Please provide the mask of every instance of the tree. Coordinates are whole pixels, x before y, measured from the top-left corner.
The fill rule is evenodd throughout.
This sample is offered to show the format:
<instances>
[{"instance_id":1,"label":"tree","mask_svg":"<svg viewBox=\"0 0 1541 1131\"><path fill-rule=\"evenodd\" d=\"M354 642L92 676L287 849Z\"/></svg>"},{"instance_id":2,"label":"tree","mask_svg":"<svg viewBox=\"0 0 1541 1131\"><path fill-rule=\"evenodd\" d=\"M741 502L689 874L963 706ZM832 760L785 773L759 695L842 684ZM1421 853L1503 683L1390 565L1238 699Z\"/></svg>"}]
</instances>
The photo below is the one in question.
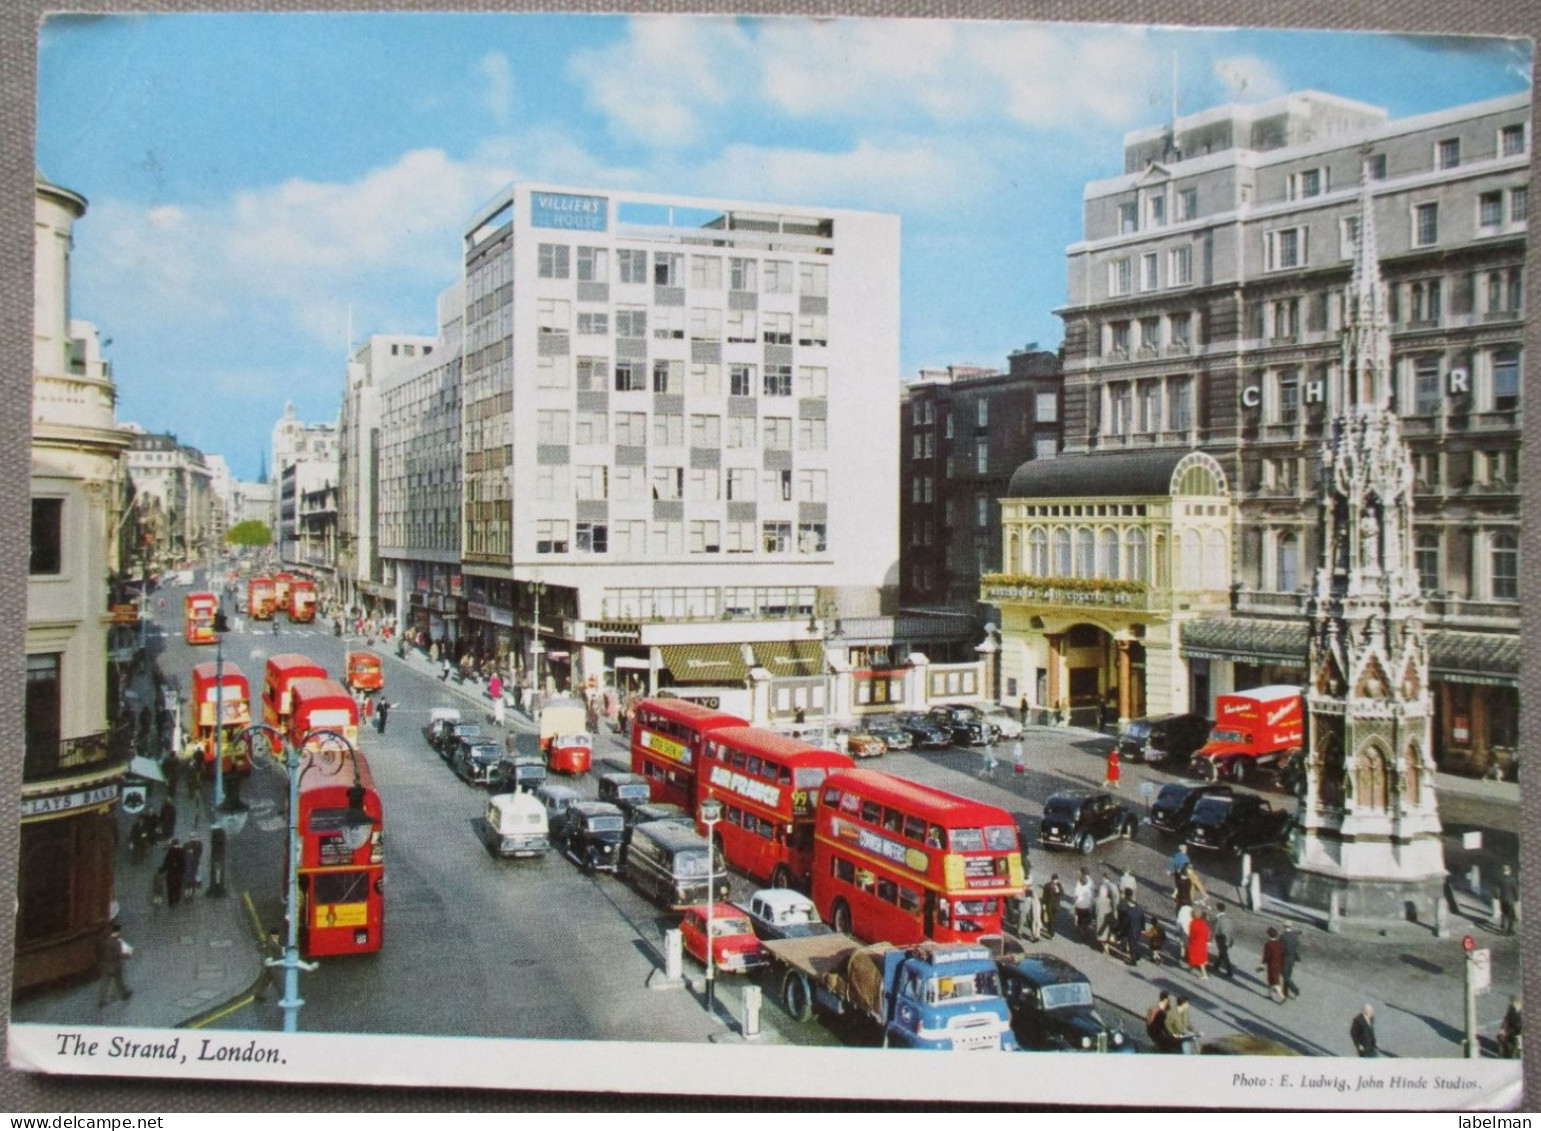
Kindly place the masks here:
<instances>
[{"instance_id":1,"label":"tree","mask_svg":"<svg viewBox=\"0 0 1541 1131\"><path fill-rule=\"evenodd\" d=\"M270 527L259 520L248 520L236 524L227 531L226 538L227 543L247 547L263 547L271 545L273 540Z\"/></svg>"}]
</instances>

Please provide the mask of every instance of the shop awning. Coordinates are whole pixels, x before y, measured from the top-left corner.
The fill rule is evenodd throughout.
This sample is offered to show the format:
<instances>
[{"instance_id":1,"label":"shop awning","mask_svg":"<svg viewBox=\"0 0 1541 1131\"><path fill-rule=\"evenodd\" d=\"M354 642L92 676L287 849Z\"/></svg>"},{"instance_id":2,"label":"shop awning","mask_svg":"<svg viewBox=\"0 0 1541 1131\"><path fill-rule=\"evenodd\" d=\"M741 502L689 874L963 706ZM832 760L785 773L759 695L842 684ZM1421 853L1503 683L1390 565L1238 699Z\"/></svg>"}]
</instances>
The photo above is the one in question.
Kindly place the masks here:
<instances>
[{"instance_id":1,"label":"shop awning","mask_svg":"<svg viewBox=\"0 0 1541 1131\"><path fill-rule=\"evenodd\" d=\"M1272 664L1305 667L1307 662L1308 626L1304 620L1270 620L1250 617L1186 622L1182 627L1182 656L1192 659L1212 659L1261 665ZM1518 687L1520 648L1518 634L1474 632L1435 628L1429 632L1429 657L1431 676L1445 682Z\"/></svg>"},{"instance_id":2,"label":"shop awning","mask_svg":"<svg viewBox=\"0 0 1541 1131\"><path fill-rule=\"evenodd\" d=\"M747 679L749 669L745 662L742 645L735 644L707 644L659 646L663 666L669 670L674 682L719 685L737 685Z\"/></svg>"},{"instance_id":3,"label":"shop awning","mask_svg":"<svg viewBox=\"0 0 1541 1131\"><path fill-rule=\"evenodd\" d=\"M756 663L775 677L800 677L817 676L823 673L823 645L817 640L795 640L783 642L760 642L752 645Z\"/></svg>"}]
</instances>

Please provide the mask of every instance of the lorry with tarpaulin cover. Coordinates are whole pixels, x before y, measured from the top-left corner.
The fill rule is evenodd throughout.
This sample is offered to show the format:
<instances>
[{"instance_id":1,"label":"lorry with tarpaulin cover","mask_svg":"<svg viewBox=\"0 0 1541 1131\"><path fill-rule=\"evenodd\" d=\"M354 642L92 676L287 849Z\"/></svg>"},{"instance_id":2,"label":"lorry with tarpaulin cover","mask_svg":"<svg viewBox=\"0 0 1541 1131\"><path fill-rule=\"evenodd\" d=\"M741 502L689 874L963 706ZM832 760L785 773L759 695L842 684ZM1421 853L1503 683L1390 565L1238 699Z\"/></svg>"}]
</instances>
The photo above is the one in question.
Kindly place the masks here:
<instances>
[{"instance_id":1,"label":"lorry with tarpaulin cover","mask_svg":"<svg viewBox=\"0 0 1541 1131\"><path fill-rule=\"evenodd\" d=\"M999 978L990 950L978 945L925 942L902 948L884 942L865 944L843 933L766 941L783 1006L793 1018L805 1022L817 1010L833 1016L860 1016L880 1027L883 1046L962 1051L1012 1051L1018 1048L1007 1007L999 991Z\"/></svg>"}]
</instances>

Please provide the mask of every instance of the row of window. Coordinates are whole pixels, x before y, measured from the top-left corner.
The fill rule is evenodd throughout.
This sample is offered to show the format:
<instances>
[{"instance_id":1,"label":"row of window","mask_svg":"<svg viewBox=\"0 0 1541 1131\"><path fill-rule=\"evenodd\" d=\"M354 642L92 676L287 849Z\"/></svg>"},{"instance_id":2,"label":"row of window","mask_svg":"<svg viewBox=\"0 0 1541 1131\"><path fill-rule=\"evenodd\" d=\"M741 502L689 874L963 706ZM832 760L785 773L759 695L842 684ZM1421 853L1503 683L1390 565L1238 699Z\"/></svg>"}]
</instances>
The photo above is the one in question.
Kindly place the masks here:
<instances>
[{"instance_id":1,"label":"row of window","mask_svg":"<svg viewBox=\"0 0 1541 1131\"><path fill-rule=\"evenodd\" d=\"M1134 319L1117 319L1104 324L1102 338L1102 355L1116 361L1133 357L1154 357L1159 355L1165 346L1167 353L1184 354L1192 350L1197 316L1191 311L1174 311L1161 315L1152 315Z\"/></svg>"},{"instance_id":2,"label":"row of window","mask_svg":"<svg viewBox=\"0 0 1541 1131\"><path fill-rule=\"evenodd\" d=\"M1461 376L1441 355L1433 353L1397 358L1390 394L1391 408L1407 416L1431 416L1441 413L1447 394L1470 392L1478 411L1507 412L1519 408L1521 375L1520 350L1512 346L1479 352L1472 357L1472 369ZM1293 424L1301 420L1303 393L1323 402L1325 386L1333 367L1317 366L1308 371L1296 365L1263 370L1258 391L1264 422L1272 424Z\"/></svg>"},{"instance_id":3,"label":"row of window","mask_svg":"<svg viewBox=\"0 0 1541 1131\"><path fill-rule=\"evenodd\" d=\"M762 365L745 362L688 362L676 359L632 360L593 356L542 356L537 360L536 387L546 389L575 389L580 392L648 392L717 398L725 394L735 397L782 397L821 398L828 395L828 368L820 366Z\"/></svg>"},{"instance_id":4,"label":"row of window","mask_svg":"<svg viewBox=\"0 0 1541 1131\"><path fill-rule=\"evenodd\" d=\"M1140 293L1166 288L1189 285L1193 282L1193 249L1190 244L1166 249L1164 276L1162 269L1162 257L1160 252L1145 252L1137 258L1127 256L1109 261L1108 292L1118 296L1134 294L1136 279Z\"/></svg>"},{"instance_id":5,"label":"row of window","mask_svg":"<svg viewBox=\"0 0 1541 1131\"><path fill-rule=\"evenodd\" d=\"M693 254L687 257L684 253L542 243L537 248L539 278L611 283L610 259L613 252L616 267L614 281L619 283L677 287L722 291L725 281L730 291L824 297L828 296L828 265L824 263Z\"/></svg>"},{"instance_id":6,"label":"row of window","mask_svg":"<svg viewBox=\"0 0 1541 1131\"><path fill-rule=\"evenodd\" d=\"M1166 432L1187 433L1193 428L1193 377L1179 376L1107 383L1102 389L1102 434L1106 436L1125 436Z\"/></svg>"},{"instance_id":7,"label":"row of window","mask_svg":"<svg viewBox=\"0 0 1541 1131\"><path fill-rule=\"evenodd\" d=\"M706 449L754 449L757 435L766 450L791 450L794 425L793 417L722 416L718 414L685 414L660 412L551 409L536 410L536 440L543 445L592 445L613 443L620 446L684 447L688 433L690 447ZM824 447L819 438L827 435L827 421L818 418L796 420L799 450L816 450ZM508 441L508 429L503 427L501 441L493 436L491 443Z\"/></svg>"},{"instance_id":8,"label":"row of window","mask_svg":"<svg viewBox=\"0 0 1541 1131\"><path fill-rule=\"evenodd\" d=\"M1037 526L1027 532L1025 560L1019 531L1008 533L1003 571L1047 580L1069 578L1137 581L1163 588L1167 585L1167 536L1158 533L1148 544L1145 531L1139 527L1094 529L1084 526L1075 528L1057 527L1049 531ZM1173 544L1177 552L1178 588L1224 589L1229 583L1229 537L1221 530L1198 531L1188 530L1174 535Z\"/></svg>"},{"instance_id":9,"label":"row of window","mask_svg":"<svg viewBox=\"0 0 1541 1131\"><path fill-rule=\"evenodd\" d=\"M710 520L675 521L619 520L600 522L540 519L536 523L536 553L541 554L613 554L624 556L736 553L821 554L827 551L825 523L801 523L795 524L783 521L745 522Z\"/></svg>"},{"instance_id":10,"label":"row of window","mask_svg":"<svg viewBox=\"0 0 1541 1131\"><path fill-rule=\"evenodd\" d=\"M1058 422L1058 392L1044 391L1034 394L1031 416L1026 410L1022 414L1020 431L1025 435L1034 423L1049 424ZM929 399L914 399L911 405L911 424L918 429L936 424L936 402ZM990 414L988 398L980 398L975 404L976 430L988 429ZM943 439L955 438L955 421L958 414L953 412L943 412ZM916 433L916 443L924 442L926 456L934 455L935 446L935 432ZM922 458L922 452L917 449L915 458Z\"/></svg>"},{"instance_id":11,"label":"row of window","mask_svg":"<svg viewBox=\"0 0 1541 1131\"><path fill-rule=\"evenodd\" d=\"M813 610L816 590L806 587L728 587L680 587L620 588L607 590L602 602L602 616L607 619L701 619L744 618L772 619L808 616ZM680 741L688 741L690 731L671 723L666 731ZM667 720L659 720L661 728Z\"/></svg>"},{"instance_id":12,"label":"row of window","mask_svg":"<svg viewBox=\"0 0 1541 1131\"><path fill-rule=\"evenodd\" d=\"M673 500L755 502L757 483L759 501L827 503L828 472L822 469L788 470L761 470L749 468L687 468L680 466L633 467L600 465L541 465L536 468L535 498L542 501L591 500L643 501L648 500Z\"/></svg>"},{"instance_id":13,"label":"row of window","mask_svg":"<svg viewBox=\"0 0 1541 1131\"><path fill-rule=\"evenodd\" d=\"M649 337L661 341L722 342L748 344L823 346L828 344L828 318L825 314L709 308L621 306L606 310L579 310L574 323L571 303L565 299L543 298L537 301L537 327L541 335L567 335L575 329L580 336L600 336L612 334L619 338L643 339Z\"/></svg>"},{"instance_id":14,"label":"row of window","mask_svg":"<svg viewBox=\"0 0 1541 1131\"><path fill-rule=\"evenodd\" d=\"M1474 579L1476 589L1490 601L1514 601L1518 599L1519 555L1519 536L1511 530L1497 530L1479 535L1475 549L1477 562L1486 566ZM1302 562L1302 539L1298 533L1274 531L1268 533L1273 545L1272 576L1264 579L1276 592L1295 592L1303 585ZM1442 539L1438 532L1423 531L1416 534L1414 540L1414 564L1421 590L1427 595L1443 590Z\"/></svg>"}]
</instances>

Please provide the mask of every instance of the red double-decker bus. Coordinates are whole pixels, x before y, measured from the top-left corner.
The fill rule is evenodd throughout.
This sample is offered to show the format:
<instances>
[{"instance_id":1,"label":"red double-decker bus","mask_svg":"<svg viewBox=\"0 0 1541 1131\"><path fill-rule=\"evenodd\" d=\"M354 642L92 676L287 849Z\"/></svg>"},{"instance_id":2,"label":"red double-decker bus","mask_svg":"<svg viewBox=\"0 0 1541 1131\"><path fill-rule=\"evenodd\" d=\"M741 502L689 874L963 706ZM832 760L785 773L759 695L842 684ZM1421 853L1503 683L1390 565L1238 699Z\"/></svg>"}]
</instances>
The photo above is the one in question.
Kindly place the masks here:
<instances>
[{"instance_id":1,"label":"red double-decker bus","mask_svg":"<svg viewBox=\"0 0 1541 1131\"><path fill-rule=\"evenodd\" d=\"M642 699L634 708L631 729L631 769L649 779L652 800L672 802L694 813L696 803L696 769L704 734L724 726L747 726L747 720L684 700L683 699Z\"/></svg>"},{"instance_id":2,"label":"red double-decker bus","mask_svg":"<svg viewBox=\"0 0 1541 1131\"><path fill-rule=\"evenodd\" d=\"M341 735L356 748L358 740L358 706L350 692L334 679L306 676L294 679L289 683L290 709L287 730L290 742L297 750L310 751L319 741L324 746L324 739L313 739L314 732L329 731Z\"/></svg>"},{"instance_id":3,"label":"red double-decker bus","mask_svg":"<svg viewBox=\"0 0 1541 1131\"><path fill-rule=\"evenodd\" d=\"M251 766L247 745L229 742L232 733L247 727L251 722L248 681L238 666L228 661L205 661L194 666L191 675L191 723L193 735L200 745L203 764L213 766L216 729L221 737L217 745L223 752L223 774L227 776L249 774Z\"/></svg>"},{"instance_id":4,"label":"red double-decker bus","mask_svg":"<svg viewBox=\"0 0 1541 1131\"><path fill-rule=\"evenodd\" d=\"M852 759L767 730L745 726L731 726L706 731L698 765L696 814L699 821L699 803L710 795L723 805L723 819L715 828L727 863L757 880L768 880L775 887L797 886L806 891L811 880L815 814L821 786L830 773L855 767Z\"/></svg>"},{"instance_id":5,"label":"red double-decker bus","mask_svg":"<svg viewBox=\"0 0 1541 1131\"><path fill-rule=\"evenodd\" d=\"M301 765L296 822L300 840L299 881L299 940L302 953L308 957L374 952L382 946L384 918L383 808L367 762L360 752L343 750L340 743L332 749L313 747Z\"/></svg>"},{"instance_id":6,"label":"red double-decker bus","mask_svg":"<svg viewBox=\"0 0 1541 1131\"><path fill-rule=\"evenodd\" d=\"M301 654L286 653L272 656L267 661L262 695L263 709L263 720L267 725L286 730L292 710L291 688L294 681L301 678L326 678L328 674L324 666Z\"/></svg>"},{"instance_id":7,"label":"red double-decker bus","mask_svg":"<svg viewBox=\"0 0 1541 1131\"><path fill-rule=\"evenodd\" d=\"M287 609L289 620L293 623L309 623L314 621L316 608L317 592L315 582L308 579L296 578L290 585Z\"/></svg>"},{"instance_id":8,"label":"red double-decker bus","mask_svg":"<svg viewBox=\"0 0 1541 1131\"><path fill-rule=\"evenodd\" d=\"M904 945L927 939L946 942L969 941L1002 931L1003 900L1023 890L1023 864L1014 818L1005 810L875 771L853 770L831 774L824 784L817 813L811 894L820 913L839 930L866 939Z\"/></svg>"},{"instance_id":9,"label":"red double-decker bus","mask_svg":"<svg viewBox=\"0 0 1541 1131\"><path fill-rule=\"evenodd\" d=\"M219 598L212 592L194 592L186 595L184 599L184 621L185 639L187 643L196 645L215 643L215 619L219 604Z\"/></svg>"},{"instance_id":10,"label":"red double-decker bus","mask_svg":"<svg viewBox=\"0 0 1541 1131\"><path fill-rule=\"evenodd\" d=\"M272 578L262 577L249 578L247 587L248 613L253 621L272 619L276 603L274 585Z\"/></svg>"},{"instance_id":11,"label":"red double-decker bus","mask_svg":"<svg viewBox=\"0 0 1541 1131\"><path fill-rule=\"evenodd\" d=\"M289 609L289 599L294 576L286 572L280 572L273 575L274 597L275 607L287 613Z\"/></svg>"}]
</instances>

